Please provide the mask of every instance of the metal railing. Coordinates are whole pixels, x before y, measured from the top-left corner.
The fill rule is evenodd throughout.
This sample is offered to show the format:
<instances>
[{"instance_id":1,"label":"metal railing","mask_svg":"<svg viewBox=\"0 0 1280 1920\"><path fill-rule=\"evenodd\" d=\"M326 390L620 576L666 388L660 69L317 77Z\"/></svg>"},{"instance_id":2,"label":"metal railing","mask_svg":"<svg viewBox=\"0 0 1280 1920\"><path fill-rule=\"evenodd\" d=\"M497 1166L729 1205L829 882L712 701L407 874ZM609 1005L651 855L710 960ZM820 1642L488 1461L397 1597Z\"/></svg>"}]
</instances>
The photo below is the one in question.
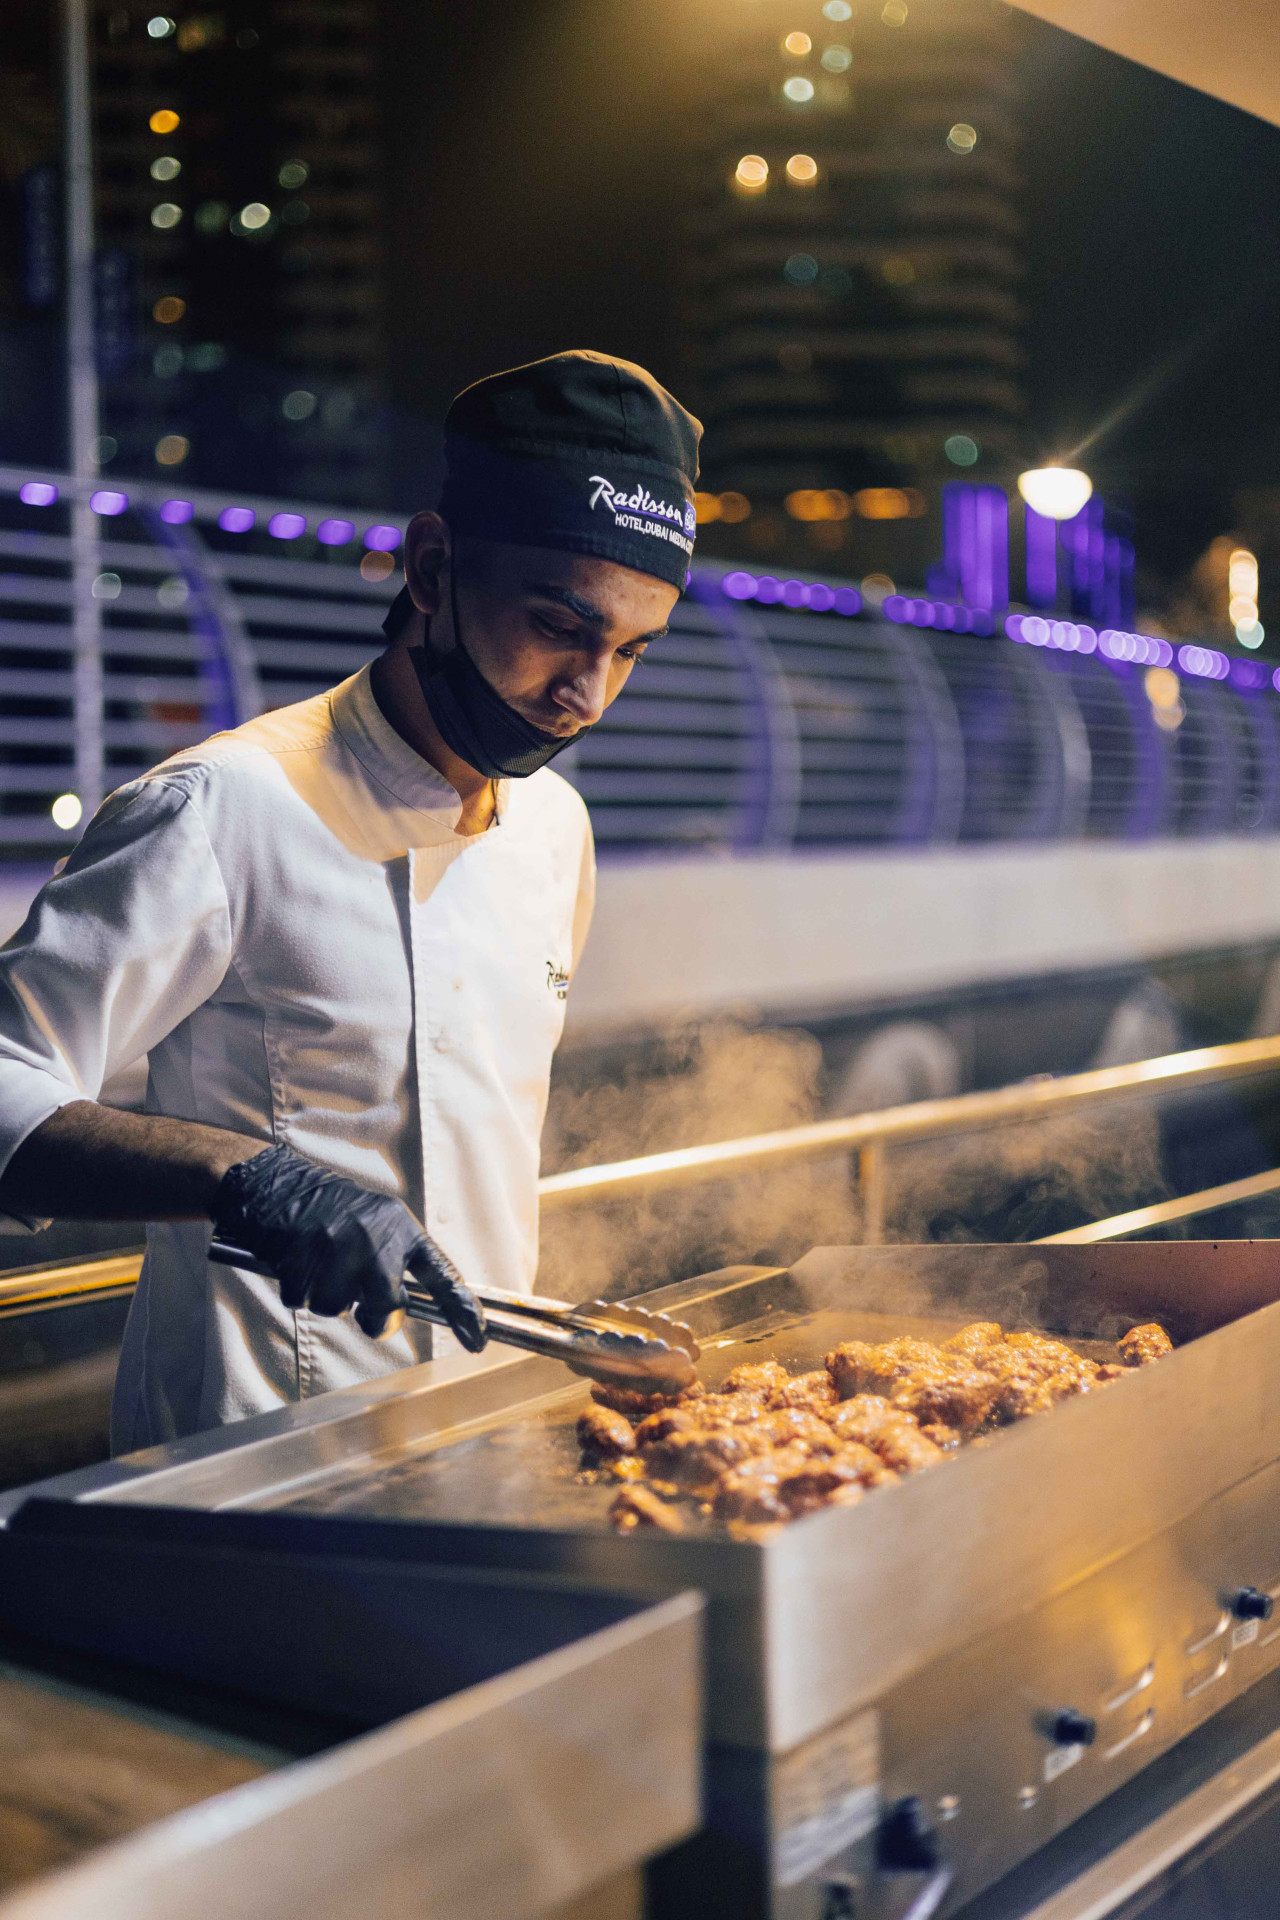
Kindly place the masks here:
<instances>
[{"instance_id":1,"label":"metal railing","mask_svg":"<svg viewBox=\"0 0 1280 1920\"><path fill-rule=\"evenodd\" d=\"M674 613L670 641L658 644L599 727L557 762L586 798L604 857L636 852L941 845L959 842L1169 836L1280 831L1280 691L1227 679L1183 678L1179 725L1161 728L1139 665L1122 658L1020 645L1004 635L891 624L849 591L809 580L754 580L751 603L733 597L742 575L705 563ZM0 466L0 847L67 851L75 833L50 816L54 800L72 791L91 809L98 795L218 728L322 691L368 662L383 645L379 624L399 582L388 561L405 517L140 481L89 480Z\"/></svg>"},{"instance_id":2,"label":"metal railing","mask_svg":"<svg viewBox=\"0 0 1280 1920\"><path fill-rule=\"evenodd\" d=\"M1131 1237L1157 1227L1220 1210L1280 1191L1280 1169L1272 1169L1262 1173L1138 1209L1044 1237L1033 1244L1093 1244Z\"/></svg>"},{"instance_id":3,"label":"metal railing","mask_svg":"<svg viewBox=\"0 0 1280 1920\"><path fill-rule=\"evenodd\" d=\"M884 1238L887 1189L887 1155L889 1146L1048 1118L1088 1106L1101 1106L1265 1075L1280 1070L1280 1035L1154 1058L1135 1063L864 1113L738 1139L668 1151L615 1163L566 1171L546 1178L540 1184L541 1211L620 1200L657 1189L678 1187L840 1154L857 1155L864 1243L879 1244Z\"/></svg>"}]
</instances>

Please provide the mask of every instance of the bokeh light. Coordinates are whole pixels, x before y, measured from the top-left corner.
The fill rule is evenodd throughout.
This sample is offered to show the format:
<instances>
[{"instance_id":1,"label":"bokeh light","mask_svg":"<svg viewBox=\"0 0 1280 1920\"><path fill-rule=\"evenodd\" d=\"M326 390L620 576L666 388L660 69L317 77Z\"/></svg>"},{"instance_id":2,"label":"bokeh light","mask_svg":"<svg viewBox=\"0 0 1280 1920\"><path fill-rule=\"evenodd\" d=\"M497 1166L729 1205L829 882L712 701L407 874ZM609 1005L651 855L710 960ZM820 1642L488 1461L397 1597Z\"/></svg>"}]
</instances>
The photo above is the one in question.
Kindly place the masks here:
<instances>
[{"instance_id":1,"label":"bokeh light","mask_svg":"<svg viewBox=\"0 0 1280 1920\"><path fill-rule=\"evenodd\" d=\"M258 231L267 226L271 218L271 210L264 202L250 202L240 210L238 217L241 227L250 232Z\"/></svg>"},{"instance_id":2,"label":"bokeh light","mask_svg":"<svg viewBox=\"0 0 1280 1920\"><path fill-rule=\"evenodd\" d=\"M806 56L812 51L812 40L808 33L801 31L791 31L783 39L782 46L785 53L798 58Z\"/></svg>"},{"instance_id":3,"label":"bokeh light","mask_svg":"<svg viewBox=\"0 0 1280 1920\"><path fill-rule=\"evenodd\" d=\"M176 30L176 22L168 16L154 16L147 20L146 30L149 37L158 40L171 36Z\"/></svg>"},{"instance_id":4,"label":"bokeh light","mask_svg":"<svg viewBox=\"0 0 1280 1920\"><path fill-rule=\"evenodd\" d=\"M246 507L238 506L224 508L218 517L218 525L224 531L232 533L244 533L253 529L256 519L254 511Z\"/></svg>"},{"instance_id":5,"label":"bokeh light","mask_svg":"<svg viewBox=\"0 0 1280 1920\"><path fill-rule=\"evenodd\" d=\"M944 443L944 452L946 457L952 464L963 467L973 466L980 457L980 446L970 435L956 434L948 437Z\"/></svg>"},{"instance_id":6,"label":"bokeh light","mask_svg":"<svg viewBox=\"0 0 1280 1920\"><path fill-rule=\"evenodd\" d=\"M365 552L361 560L359 570L363 579L373 584L386 580L394 570L395 563L390 553L379 551Z\"/></svg>"},{"instance_id":7,"label":"bokeh light","mask_svg":"<svg viewBox=\"0 0 1280 1920\"><path fill-rule=\"evenodd\" d=\"M953 153L964 155L972 152L978 141L978 134L974 127L967 123L957 123L950 128L946 138L946 144Z\"/></svg>"},{"instance_id":8,"label":"bokeh light","mask_svg":"<svg viewBox=\"0 0 1280 1920\"><path fill-rule=\"evenodd\" d=\"M189 439L179 434L165 434L157 441L154 452L155 461L162 466L170 467L182 464L188 456L190 449Z\"/></svg>"},{"instance_id":9,"label":"bokeh light","mask_svg":"<svg viewBox=\"0 0 1280 1920\"><path fill-rule=\"evenodd\" d=\"M148 124L151 132L162 135L175 131L180 126L180 115L171 109L158 109L151 114Z\"/></svg>"},{"instance_id":10,"label":"bokeh light","mask_svg":"<svg viewBox=\"0 0 1280 1920\"><path fill-rule=\"evenodd\" d=\"M811 156L802 153L791 155L786 164L786 175L794 185L811 185L817 181L819 169L816 162Z\"/></svg>"},{"instance_id":11,"label":"bokeh light","mask_svg":"<svg viewBox=\"0 0 1280 1920\"><path fill-rule=\"evenodd\" d=\"M331 518L321 521L317 528L316 536L319 543L326 546L338 546L348 543L352 538L355 531L354 524L348 520L337 518Z\"/></svg>"},{"instance_id":12,"label":"bokeh light","mask_svg":"<svg viewBox=\"0 0 1280 1920\"><path fill-rule=\"evenodd\" d=\"M28 506L45 507L56 503L58 496L57 486L50 483L32 481L24 484L19 491L19 499Z\"/></svg>"},{"instance_id":13,"label":"bokeh light","mask_svg":"<svg viewBox=\"0 0 1280 1920\"><path fill-rule=\"evenodd\" d=\"M757 192L763 190L767 184L769 173L768 162L759 154L747 154L740 159L735 170L734 178L737 185L746 192Z\"/></svg>"},{"instance_id":14,"label":"bokeh light","mask_svg":"<svg viewBox=\"0 0 1280 1920\"><path fill-rule=\"evenodd\" d=\"M152 316L160 325L171 325L182 319L186 311L186 301L177 296L168 295L156 300L152 310Z\"/></svg>"},{"instance_id":15,"label":"bokeh light","mask_svg":"<svg viewBox=\"0 0 1280 1920\"><path fill-rule=\"evenodd\" d=\"M268 532L277 539L290 540L300 537L306 530L306 518L300 515L288 512L281 512L272 516L268 523Z\"/></svg>"},{"instance_id":16,"label":"bokeh light","mask_svg":"<svg viewBox=\"0 0 1280 1920\"><path fill-rule=\"evenodd\" d=\"M819 268L817 260L809 254L799 253L788 257L783 267L783 276L789 284L799 287L811 285L818 278Z\"/></svg>"},{"instance_id":17,"label":"bokeh light","mask_svg":"<svg viewBox=\"0 0 1280 1920\"><path fill-rule=\"evenodd\" d=\"M852 64L852 50L842 43L833 43L824 50L821 56L821 64L829 73L844 73Z\"/></svg>"},{"instance_id":18,"label":"bokeh light","mask_svg":"<svg viewBox=\"0 0 1280 1920\"><path fill-rule=\"evenodd\" d=\"M163 231L171 230L180 223L182 216L182 208L175 203L165 202L152 207L150 217L151 224L156 228Z\"/></svg>"},{"instance_id":19,"label":"bokeh light","mask_svg":"<svg viewBox=\"0 0 1280 1920\"><path fill-rule=\"evenodd\" d=\"M89 504L92 511L103 517L114 517L124 513L128 506L128 498L126 494L113 490L103 489L95 491L91 496Z\"/></svg>"},{"instance_id":20,"label":"bokeh light","mask_svg":"<svg viewBox=\"0 0 1280 1920\"><path fill-rule=\"evenodd\" d=\"M1043 517L1058 520L1070 519L1080 512L1093 493L1092 481L1082 470L1057 466L1049 466L1024 472L1018 478L1019 493L1030 508Z\"/></svg>"},{"instance_id":21,"label":"bokeh light","mask_svg":"<svg viewBox=\"0 0 1280 1920\"><path fill-rule=\"evenodd\" d=\"M400 544L402 536L398 528L385 524L377 524L368 528L364 536L364 544L367 549L374 551L394 552Z\"/></svg>"},{"instance_id":22,"label":"bokeh light","mask_svg":"<svg viewBox=\"0 0 1280 1920\"><path fill-rule=\"evenodd\" d=\"M62 830L67 831L73 830L80 822L83 816L83 804L76 794L68 792L60 795L53 801L50 811L55 825Z\"/></svg>"},{"instance_id":23,"label":"bokeh light","mask_svg":"<svg viewBox=\"0 0 1280 1920\"><path fill-rule=\"evenodd\" d=\"M285 395L281 403L281 410L285 418L294 422L301 422L311 417L317 407L317 397L314 392L304 389L296 389Z\"/></svg>"},{"instance_id":24,"label":"bokeh light","mask_svg":"<svg viewBox=\"0 0 1280 1920\"><path fill-rule=\"evenodd\" d=\"M181 163L175 156L165 155L157 157L150 167L150 176L158 182L166 183L178 177L181 172Z\"/></svg>"},{"instance_id":25,"label":"bokeh light","mask_svg":"<svg viewBox=\"0 0 1280 1920\"><path fill-rule=\"evenodd\" d=\"M827 0L822 9L824 16L829 20L835 22L846 22L852 18L853 9L850 0Z\"/></svg>"},{"instance_id":26,"label":"bokeh light","mask_svg":"<svg viewBox=\"0 0 1280 1920\"><path fill-rule=\"evenodd\" d=\"M303 161L291 160L284 163L279 170L278 181L281 186L289 190L295 190L305 184L309 176L309 168Z\"/></svg>"},{"instance_id":27,"label":"bokeh light","mask_svg":"<svg viewBox=\"0 0 1280 1920\"><path fill-rule=\"evenodd\" d=\"M782 91L784 98L792 104L804 104L812 101L814 94L814 83L806 77L797 75L789 77L783 84Z\"/></svg>"}]
</instances>

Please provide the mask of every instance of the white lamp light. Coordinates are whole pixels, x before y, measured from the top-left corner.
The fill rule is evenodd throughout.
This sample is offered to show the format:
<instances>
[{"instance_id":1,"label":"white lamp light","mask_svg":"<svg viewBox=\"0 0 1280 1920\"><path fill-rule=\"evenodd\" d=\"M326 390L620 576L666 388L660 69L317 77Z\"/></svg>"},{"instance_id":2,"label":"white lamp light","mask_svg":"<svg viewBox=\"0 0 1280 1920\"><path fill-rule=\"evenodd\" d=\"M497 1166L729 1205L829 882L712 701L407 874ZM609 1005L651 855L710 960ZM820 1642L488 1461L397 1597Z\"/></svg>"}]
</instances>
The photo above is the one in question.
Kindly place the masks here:
<instances>
[{"instance_id":1,"label":"white lamp light","mask_svg":"<svg viewBox=\"0 0 1280 1920\"><path fill-rule=\"evenodd\" d=\"M1055 466L1026 471L1019 476L1017 484L1022 498L1033 511L1044 517L1059 520L1071 519L1080 511L1092 495L1093 485L1087 474L1077 469Z\"/></svg>"}]
</instances>

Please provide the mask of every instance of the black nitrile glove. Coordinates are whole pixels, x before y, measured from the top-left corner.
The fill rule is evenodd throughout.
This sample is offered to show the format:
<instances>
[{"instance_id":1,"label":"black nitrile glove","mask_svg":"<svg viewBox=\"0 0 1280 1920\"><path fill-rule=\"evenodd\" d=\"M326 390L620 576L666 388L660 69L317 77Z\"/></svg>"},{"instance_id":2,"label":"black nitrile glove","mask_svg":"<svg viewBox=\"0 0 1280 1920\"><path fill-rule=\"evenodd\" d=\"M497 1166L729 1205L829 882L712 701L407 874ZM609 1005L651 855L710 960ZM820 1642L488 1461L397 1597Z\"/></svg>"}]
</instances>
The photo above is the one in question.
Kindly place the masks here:
<instances>
[{"instance_id":1,"label":"black nitrile glove","mask_svg":"<svg viewBox=\"0 0 1280 1920\"><path fill-rule=\"evenodd\" d=\"M407 1268L430 1294L465 1349L478 1353L487 1340L483 1310L448 1259L421 1230L401 1201L366 1190L347 1178L321 1168L281 1144L230 1168L217 1188L214 1235L252 1253L278 1275L283 1304L295 1310L305 1305L320 1315L337 1316L354 1304L356 1322L367 1335L377 1338L405 1303L402 1277Z\"/></svg>"}]
</instances>

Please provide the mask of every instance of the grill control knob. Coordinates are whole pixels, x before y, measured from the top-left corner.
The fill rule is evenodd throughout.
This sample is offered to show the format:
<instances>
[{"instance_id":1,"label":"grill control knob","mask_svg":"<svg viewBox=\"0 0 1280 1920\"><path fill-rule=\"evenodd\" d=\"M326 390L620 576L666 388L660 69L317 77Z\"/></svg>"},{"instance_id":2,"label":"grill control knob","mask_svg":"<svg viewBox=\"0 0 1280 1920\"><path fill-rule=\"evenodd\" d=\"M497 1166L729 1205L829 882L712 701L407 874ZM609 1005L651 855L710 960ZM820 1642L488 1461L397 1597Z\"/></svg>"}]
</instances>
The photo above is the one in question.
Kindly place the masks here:
<instances>
[{"instance_id":1,"label":"grill control knob","mask_svg":"<svg viewBox=\"0 0 1280 1920\"><path fill-rule=\"evenodd\" d=\"M1246 1586L1236 1590L1229 1603L1231 1613L1239 1620L1269 1620L1273 1611L1273 1600L1268 1594L1254 1587Z\"/></svg>"},{"instance_id":2,"label":"grill control knob","mask_svg":"<svg viewBox=\"0 0 1280 1920\"><path fill-rule=\"evenodd\" d=\"M882 1868L905 1871L928 1871L937 1867L941 1858L936 1834L929 1822L922 1802L917 1796L906 1796L890 1806L882 1816L877 1837L877 1862Z\"/></svg>"},{"instance_id":3,"label":"grill control knob","mask_svg":"<svg viewBox=\"0 0 1280 1920\"><path fill-rule=\"evenodd\" d=\"M1096 1734L1096 1723L1093 1718L1073 1708L1064 1708L1052 1715L1047 1728L1049 1738L1058 1746L1065 1747L1091 1745Z\"/></svg>"}]
</instances>

